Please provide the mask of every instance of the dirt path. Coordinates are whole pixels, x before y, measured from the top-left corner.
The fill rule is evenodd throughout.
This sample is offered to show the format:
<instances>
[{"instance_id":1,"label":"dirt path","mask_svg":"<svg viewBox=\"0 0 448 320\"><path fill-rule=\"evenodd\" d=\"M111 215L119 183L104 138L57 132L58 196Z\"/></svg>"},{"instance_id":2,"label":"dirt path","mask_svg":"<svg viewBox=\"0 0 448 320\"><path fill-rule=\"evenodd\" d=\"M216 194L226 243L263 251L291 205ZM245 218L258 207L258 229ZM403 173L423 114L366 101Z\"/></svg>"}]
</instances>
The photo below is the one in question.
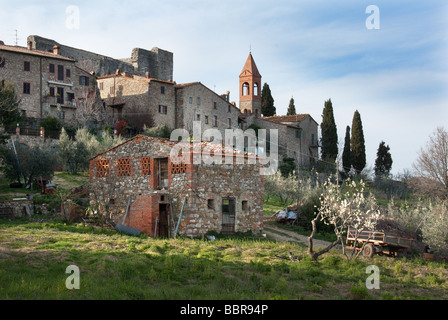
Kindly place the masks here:
<instances>
[{"instance_id":1,"label":"dirt path","mask_svg":"<svg viewBox=\"0 0 448 320\"><path fill-rule=\"evenodd\" d=\"M276 226L273 223L265 222L264 227L264 232L267 236L272 238L278 241L291 241L301 243L308 246L308 237L301 235L296 232L287 230ZM323 248L329 246L330 242L319 240L314 239L313 243L315 248Z\"/></svg>"}]
</instances>

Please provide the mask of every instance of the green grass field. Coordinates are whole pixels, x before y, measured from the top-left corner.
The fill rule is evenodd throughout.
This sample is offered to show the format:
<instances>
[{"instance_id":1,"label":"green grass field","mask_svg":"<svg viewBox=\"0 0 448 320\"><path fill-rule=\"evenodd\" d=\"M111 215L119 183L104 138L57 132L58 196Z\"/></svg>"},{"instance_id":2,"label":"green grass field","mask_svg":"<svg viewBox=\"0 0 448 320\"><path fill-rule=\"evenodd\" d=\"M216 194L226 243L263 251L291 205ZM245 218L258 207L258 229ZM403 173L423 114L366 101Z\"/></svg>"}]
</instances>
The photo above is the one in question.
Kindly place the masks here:
<instances>
[{"instance_id":1,"label":"green grass field","mask_svg":"<svg viewBox=\"0 0 448 320\"><path fill-rule=\"evenodd\" d=\"M19 219L14 221L0 220L0 299L89 299L209 300L234 300L247 299L258 300L285 299L289 300L306 299L314 300L327 299L345 300L352 299L447 299L448 272L444 263L389 258L377 256L370 260L363 258L353 261L348 261L338 253L327 254L317 262L312 262L307 256L305 247L295 243L280 243L257 237L218 238L214 241L184 238L172 239L155 239L144 237L132 237L118 234L114 231L74 224L70 225L36 216L33 220ZM378 266L380 273L380 290L366 290L366 268L370 265ZM66 273L66 267L76 265L80 271L80 290L68 290L65 281L71 274ZM289 251L301 262L292 262L288 256Z\"/></svg>"}]
</instances>

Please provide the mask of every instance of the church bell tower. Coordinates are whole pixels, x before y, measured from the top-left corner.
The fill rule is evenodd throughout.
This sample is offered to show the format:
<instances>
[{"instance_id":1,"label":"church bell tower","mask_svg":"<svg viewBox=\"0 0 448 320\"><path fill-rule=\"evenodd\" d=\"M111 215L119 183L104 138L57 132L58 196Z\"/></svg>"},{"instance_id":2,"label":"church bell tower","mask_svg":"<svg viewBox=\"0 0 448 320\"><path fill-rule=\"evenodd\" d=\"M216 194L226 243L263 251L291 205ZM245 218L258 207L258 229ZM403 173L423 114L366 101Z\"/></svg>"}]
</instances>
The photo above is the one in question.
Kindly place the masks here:
<instances>
[{"instance_id":1,"label":"church bell tower","mask_svg":"<svg viewBox=\"0 0 448 320\"><path fill-rule=\"evenodd\" d=\"M261 117L261 76L256 65L251 52L248 57L241 73L239 77L239 108L243 114L252 114L257 117Z\"/></svg>"}]
</instances>

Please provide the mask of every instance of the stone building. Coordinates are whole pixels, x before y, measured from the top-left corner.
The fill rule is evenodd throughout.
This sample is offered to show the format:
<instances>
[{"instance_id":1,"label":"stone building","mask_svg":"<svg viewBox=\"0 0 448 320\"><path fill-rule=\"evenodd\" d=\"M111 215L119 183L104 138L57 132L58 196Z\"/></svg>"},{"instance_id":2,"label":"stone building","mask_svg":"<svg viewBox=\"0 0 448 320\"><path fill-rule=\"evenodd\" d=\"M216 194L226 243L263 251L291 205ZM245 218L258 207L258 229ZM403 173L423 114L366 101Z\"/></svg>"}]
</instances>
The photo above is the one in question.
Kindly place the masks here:
<instances>
[{"instance_id":1,"label":"stone building","mask_svg":"<svg viewBox=\"0 0 448 320\"><path fill-rule=\"evenodd\" d=\"M278 150L280 163L285 158L293 158L298 166L301 168L311 168L318 157L318 123L308 114L296 114L298 115L263 117L253 119L253 124L265 129L278 129Z\"/></svg>"},{"instance_id":2,"label":"stone building","mask_svg":"<svg viewBox=\"0 0 448 320\"><path fill-rule=\"evenodd\" d=\"M132 49L131 57L122 59L116 59L103 55L76 48L61 44L53 40L45 38L36 35L32 35L27 38L33 49L45 51L51 51L54 46L60 47L60 55L76 60L77 66L90 72L94 72L96 75L101 76L112 74L118 69L124 72L129 72L137 75L144 76L148 75L152 78L168 81L173 81L173 53L156 47L149 50L138 48Z\"/></svg>"},{"instance_id":3,"label":"stone building","mask_svg":"<svg viewBox=\"0 0 448 320\"><path fill-rule=\"evenodd\" d=\"M161 126L165 125L173 130L176 126L176 114L174 82L140 76L127 72L120 72L118 69L115 74L102 76L97 78L99 92L102 100L104 101L105 107L106 118L110 125L114 125L118 120L125 119L132 125L136 125L142 128L144 124L149 127L153 125Z\"/></svg>"},{"instance_id":4,"label":"stone building","mask_svg":"<svg viewBox=\"0 0 448 320\"><path fill-rule=\"evenodd\" d=\"M229 233L251 231L258 232L263 228L262 215L264 179L260 172L260 164L255 156L209 143L176 142L166 139L154 138L139 135L113 148L98 155L90 160L91 203L100 203L100 213L108 215L115 222L140 230L151 236L172 237L179 221L179 234L190 236L199 236L211 231ZM206 160L212 150L214 162ZM182 153L177 152L183 148Z\"/></svg>"},{"instance_id":5,"label":"stone building","mask_svg":"<svg viewBox=\"0 0 448 320\"><path fill-rule=\"evenodd\" d=\"M175 85L176 99L176 128L184 128L192 135L193 121L200 123L201 129L201 133L210 128L218 129L223 137L226 129L233 129L238 128L238 119L240 112L234 103L229 102L229 92L219 95L199 82L191 82L193 83L179 84Z\"/></svg>"},{"instance_id":6,"label":"stone building","mask_svg":"<svg viewBox=\"0 0 448 320\"><path fill-rule=\"evenodd\" d=\"M15 86L15 91L20 101L19 107L23 115L30 120L35 119L41 119L47 116L54 116L65 122L77 122L80 106L84 106L86 100L91 100L95 103L99 103L96 86L96 80L94 76L76 66L75 60L60 55L59 47L55 46L51 52L33 49L30 42L27 47L9 46L0 41L0 84L11 83Z\"/></svg>"}]
</instances>

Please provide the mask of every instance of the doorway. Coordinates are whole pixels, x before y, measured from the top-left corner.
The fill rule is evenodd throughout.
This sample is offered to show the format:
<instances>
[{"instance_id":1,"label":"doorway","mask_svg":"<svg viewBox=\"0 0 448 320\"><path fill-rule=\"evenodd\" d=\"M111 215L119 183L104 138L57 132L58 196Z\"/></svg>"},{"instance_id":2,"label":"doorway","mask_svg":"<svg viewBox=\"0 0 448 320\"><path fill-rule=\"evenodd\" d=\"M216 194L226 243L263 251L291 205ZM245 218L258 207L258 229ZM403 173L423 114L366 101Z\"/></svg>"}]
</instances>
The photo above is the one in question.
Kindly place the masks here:
<instances>
[{"instance_id":1,"label":"doorway","mask_svg":"<svg viewBox=\"0 0 448 320\"><path fill-rule=\"evenodd\" d=\"M225 234L234 234L235 232L235 199L230 197L226 198L222 198L222 233Z\"/></svg>"},{"instance_id":2,"label":"doorway","mask_svg":"<svg viewBox=\"0 0 448 320\"><path fill-rule=\"evenodd\" d=\"M159 221L157 233L158 236L164 238L168 238L169 236L169 218L168 220L169 212L169 204L159 203Z\"/></svg>"}]
</instances>

